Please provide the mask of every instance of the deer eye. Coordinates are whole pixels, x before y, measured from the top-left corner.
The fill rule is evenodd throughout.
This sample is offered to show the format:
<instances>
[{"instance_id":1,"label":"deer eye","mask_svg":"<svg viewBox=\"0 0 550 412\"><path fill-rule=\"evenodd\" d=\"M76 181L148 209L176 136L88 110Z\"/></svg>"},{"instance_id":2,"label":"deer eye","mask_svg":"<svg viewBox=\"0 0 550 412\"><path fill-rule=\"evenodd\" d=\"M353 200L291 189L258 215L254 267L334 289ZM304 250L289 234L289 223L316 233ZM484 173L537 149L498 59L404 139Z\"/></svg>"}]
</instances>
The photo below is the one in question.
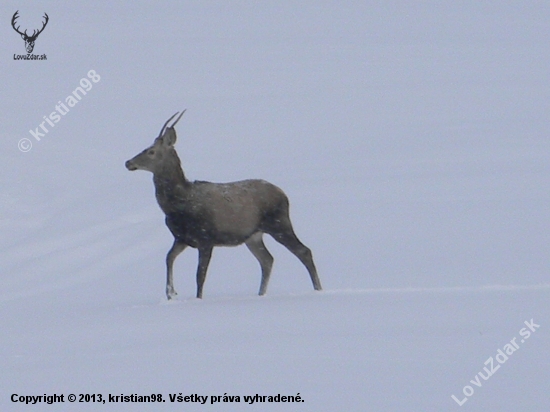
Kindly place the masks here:
<instances>
[{"instance_id":1,"label":"deer eye","mask_svg":"<svg viewBox=\"0 0 550 412\"><path fill-rule=\"evenodd\" d=\"M147 154L151 156L154 156L155 154L155 150L153 149L149 149L151 150L148 150Z\"/></svg>"}]
</instances>

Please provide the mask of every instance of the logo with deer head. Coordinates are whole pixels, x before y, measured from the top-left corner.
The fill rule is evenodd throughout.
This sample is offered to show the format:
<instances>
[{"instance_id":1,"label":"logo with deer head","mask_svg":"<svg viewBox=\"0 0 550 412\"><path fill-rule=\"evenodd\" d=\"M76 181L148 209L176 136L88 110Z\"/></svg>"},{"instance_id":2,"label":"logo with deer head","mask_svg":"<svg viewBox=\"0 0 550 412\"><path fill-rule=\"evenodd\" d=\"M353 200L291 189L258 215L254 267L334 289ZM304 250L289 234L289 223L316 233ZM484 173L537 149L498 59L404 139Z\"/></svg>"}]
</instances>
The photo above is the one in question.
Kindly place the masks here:
<instances>
[{"instance_id":1,"label":"logo with deer head","mask_svg":"<svg viewBox=\"0 0 550 412\"><path fill-rule=\"evenodd\" d=\"M25 47L28 54L32 53L34 48L35 42L40 33L43 31L47 24L49 19L48 14L44 13L45 20L41 29L37 30L33 30L33 34L29 36L26 29L24 33L19 30L20 25L16 27L16 21L19 16L17 10L13 16L11 22L12 26L17 33L19 33L25 42Z\"/></svg>"}]
</instances>

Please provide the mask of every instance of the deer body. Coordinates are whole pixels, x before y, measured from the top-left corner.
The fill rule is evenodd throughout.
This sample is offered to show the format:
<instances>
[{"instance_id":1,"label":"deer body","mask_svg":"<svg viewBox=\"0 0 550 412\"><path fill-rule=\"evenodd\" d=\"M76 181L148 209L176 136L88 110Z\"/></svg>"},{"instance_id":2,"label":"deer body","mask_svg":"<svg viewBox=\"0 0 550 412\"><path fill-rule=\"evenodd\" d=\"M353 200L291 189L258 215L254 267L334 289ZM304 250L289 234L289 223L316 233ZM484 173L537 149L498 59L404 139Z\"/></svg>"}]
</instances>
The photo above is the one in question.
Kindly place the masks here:
<instances>
[{"instance_id":1,"label":"deer body","mask_svg":"<svg viewBox=\"0 0 550 412\"><path fill-rule=\"evenodd\" d=\"M166 215L166 224L176 239L180 239L192 247L198 247L202 244L211 244L215 246L229 246L242 244L260 228L264 222L265 212L273 203L281 205L286 201L286 197L281 190L267 182L259 180L249 180L224 184L217 184L206 182L195 182L187 184L180 193L180 199L166 207L161 206ZM157 195L160 204L164 203L167 197ZM155 184L158 191L159 185Z\"/></svg>"},{"instance_id":2,"label":"deer body","mask_svg":"<svg viewBox=\"0 0 550 412\"><path fill-rule=\"evenodd\" d=\"M180 160L173 146L176 140L175 125L183 113L169 128L165 127L175 115L166 122L154 144L127 162L126 167L130 170L144 169L152 172L157 201L166 216L166 224L174 237L174 243L167 256L167 276L166 295L169 300L176 295L173 285L173 261L188 246L199 249L199 263L197 271L197 298L202 298L202 291L212 250L216 246L235 246L245 243L259 262L262 270L262 277L259 294L265 295L274 258L265 247L262 238L263 233L268 233L285 246L301 260L308 270L315 290L321 290L321 286L310 250L298 240L293 230L289 215L289 200L281 189L267 181L254 179L222 184L199 181L191 182L186 179L182 169Z\"/></svg>"}]
</instances>

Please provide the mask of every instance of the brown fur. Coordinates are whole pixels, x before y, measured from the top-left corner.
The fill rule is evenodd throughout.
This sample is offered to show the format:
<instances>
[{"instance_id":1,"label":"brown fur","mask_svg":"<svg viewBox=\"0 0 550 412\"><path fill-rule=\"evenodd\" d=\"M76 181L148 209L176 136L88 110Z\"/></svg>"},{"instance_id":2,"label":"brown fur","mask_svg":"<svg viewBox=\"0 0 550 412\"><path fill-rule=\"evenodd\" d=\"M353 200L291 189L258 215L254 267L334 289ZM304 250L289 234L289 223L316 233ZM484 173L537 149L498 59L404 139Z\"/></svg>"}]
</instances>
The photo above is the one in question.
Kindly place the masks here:
<instances>
[{"instance_id":1,"label":"brown fur","mask_svg":"<svg viewBox=\"0 0 550 412\"><path fill-rule=\"evenodd\" d=\"M166 216L166 224L175 238L174 243L167 255L167 278L166 293L168 300L176 295L173 285L173 261L188 246L199 249L199 263L197 273L197 298L201 298L205 278L213 247L218 246L233 246L245 243L259 262L262 270L262 278L259 294L265 295L273 261L262 240L262 233L268 233L286 247L301 260L308 270L315 290L321 290L321 286L310 250L298 240L293 230L289 215L289 200L280 188L263 180L247 180L223 184L198 181L192 182L187 180L182 169L180 160L173 146L177 139L174 127L183 112L173 124L167 128L167 123L179 113L171 117L164 125L159 136L152 145L125 163L128 170L142 169L152 172L157 201Z\"/></svg>"}]
</instances>

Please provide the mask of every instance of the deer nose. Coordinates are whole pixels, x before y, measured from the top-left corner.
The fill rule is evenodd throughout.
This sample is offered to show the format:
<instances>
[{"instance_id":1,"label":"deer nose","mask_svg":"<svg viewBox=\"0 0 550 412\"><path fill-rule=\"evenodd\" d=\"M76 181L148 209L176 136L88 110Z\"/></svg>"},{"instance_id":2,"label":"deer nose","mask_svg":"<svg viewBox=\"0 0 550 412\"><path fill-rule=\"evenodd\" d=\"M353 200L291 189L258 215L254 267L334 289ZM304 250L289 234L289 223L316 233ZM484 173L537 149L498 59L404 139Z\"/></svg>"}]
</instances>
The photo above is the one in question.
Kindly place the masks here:
<instances>
[{"instance_id":1,"label":"deer nose","mask_svg":"<svg viewBox=\"0 0 550 412\"><path fill-rule=\"evenodd\" d=\"M128 170L132 171L137 170L137 167L130 161L132 160L127 160L129 161L126 161L125 165Z\"/></svg>"}]
</instances>

